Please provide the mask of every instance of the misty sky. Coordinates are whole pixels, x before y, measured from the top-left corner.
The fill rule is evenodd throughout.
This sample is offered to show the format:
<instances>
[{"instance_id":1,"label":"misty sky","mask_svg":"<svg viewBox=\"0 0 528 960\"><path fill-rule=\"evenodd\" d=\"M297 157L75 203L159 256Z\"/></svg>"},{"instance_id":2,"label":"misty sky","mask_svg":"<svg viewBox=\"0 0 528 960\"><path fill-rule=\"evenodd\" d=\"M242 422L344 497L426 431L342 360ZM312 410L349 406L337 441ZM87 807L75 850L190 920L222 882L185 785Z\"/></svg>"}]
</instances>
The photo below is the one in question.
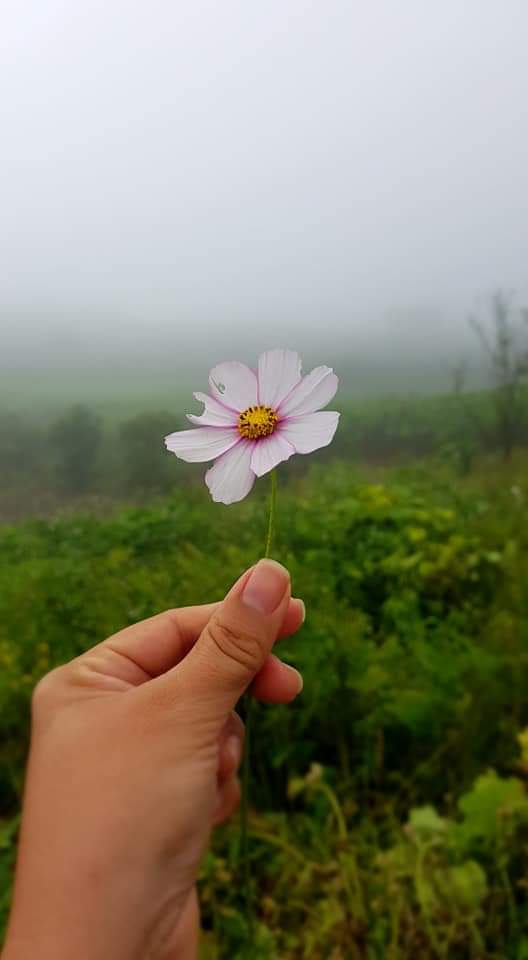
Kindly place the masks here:
<instances>
[{"instance_id":1,"label":"misty sky","mask_svg":"<svg viewBox=\"0 0 528 960\"><path fill-rule=\"evenodd\" d=\"M224 356L243 355L248 346L320 344L328 348L320 360L412 335L427 345L466 328L466 312L498 285L528 294L528 5L525 0L313 0L149 0L26 0L3 0L1 14L0 53L0 305L2 309L2 367L44 362L59 348L76 363L97 355L166 354L171 350L213 351L219 342Z\"/></svg>"}]
</instances>

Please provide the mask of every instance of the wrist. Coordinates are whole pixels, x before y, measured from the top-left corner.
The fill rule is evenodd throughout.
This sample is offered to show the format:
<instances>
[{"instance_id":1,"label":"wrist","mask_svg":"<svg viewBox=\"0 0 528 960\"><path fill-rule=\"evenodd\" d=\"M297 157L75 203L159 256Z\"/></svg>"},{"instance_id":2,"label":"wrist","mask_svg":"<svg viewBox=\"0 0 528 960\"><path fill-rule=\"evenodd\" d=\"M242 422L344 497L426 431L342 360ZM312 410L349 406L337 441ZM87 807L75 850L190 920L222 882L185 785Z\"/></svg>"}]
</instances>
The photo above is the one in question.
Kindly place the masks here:
<instances>
[{"instance_id":1,"label":"wrist","mask_svg":"<svg viewBox=\"0 0 528 960\"><path fill-rule=\"evenodd\" d=\"M132 864L116 864L90 875L90 871L68 869L63 873L60 863L50 863L47 871L41 875L36 863L27 863L18 876L11 915L1 960L25 960L29 957L37 957L41 960L105 960L144 960L145 955L154 958L161 955L167 929L175 924L182 909L182 896L176 893L167 899L166 886L147 869L140 877Z\"/></svg>"}]
</instances>

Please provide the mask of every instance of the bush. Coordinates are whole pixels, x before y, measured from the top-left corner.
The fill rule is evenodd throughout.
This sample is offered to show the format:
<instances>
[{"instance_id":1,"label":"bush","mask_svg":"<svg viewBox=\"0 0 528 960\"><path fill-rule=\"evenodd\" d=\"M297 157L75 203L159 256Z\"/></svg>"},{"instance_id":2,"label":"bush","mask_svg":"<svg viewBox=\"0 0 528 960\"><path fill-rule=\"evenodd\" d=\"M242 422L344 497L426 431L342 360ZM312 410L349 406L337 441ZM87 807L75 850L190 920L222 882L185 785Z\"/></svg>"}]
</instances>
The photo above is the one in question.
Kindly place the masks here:
<instances>
[{"instance_id":1,"label":"bush","mask_svg":"<svg viewBox=\"0 0 528 960\"><path fill-rule=\"evenodd\" d=\"M517 735L528 723L525 694L528 678L527 575L528 539L523 493L512 495L508 479L487 490L488 475L455 481L445 467L399 471L385 484L359 482L345 465L333 464L279 491L275 555L291 568L295 593L305 599L309 616L301 633L280 648L305 674L305 693L292 708L258 707L253 742L253 857L260 895L261 943L255 956L297 958L528 957L528 912L524 897L525 869L521 855L527 832L527 802ZM261 553L266 521L265 483L247 501L228 510L210 503L203 488L180 491L150 507L129 509L103 520L85 516L29 523L0 531L0 796L4 819L0 834L1 871L10 870L26 745L29 692L41 674L118 629L165 607L219 598L241 570ZM237 830L222 831L204 865L203 899L209 946L220 943L223 956L236 957L244 932L237 885L227 882L236 872Z\"/></svg>"}]
</instances>

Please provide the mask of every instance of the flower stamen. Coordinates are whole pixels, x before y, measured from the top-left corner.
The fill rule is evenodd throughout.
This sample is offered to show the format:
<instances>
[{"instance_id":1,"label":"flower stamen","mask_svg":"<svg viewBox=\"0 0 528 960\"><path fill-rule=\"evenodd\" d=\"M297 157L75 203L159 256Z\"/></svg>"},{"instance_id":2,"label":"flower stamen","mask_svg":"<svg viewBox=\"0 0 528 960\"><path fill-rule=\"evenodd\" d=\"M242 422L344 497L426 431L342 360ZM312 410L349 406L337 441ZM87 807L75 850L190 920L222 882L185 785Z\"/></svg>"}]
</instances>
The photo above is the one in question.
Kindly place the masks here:
<instances>
[{"instance_id":1,"label":"flower stamen","mask_svg":"<svg viewBox=\"0 0 528 960\"><path fill-rule=\"evenodd\" d=\"M241 436L246 439L255 440L273 434L279 419L278 415L273 408L266 406L259 405L249 407L240 414L238 420L238 430Z\"/></svg>"}]
</instances>

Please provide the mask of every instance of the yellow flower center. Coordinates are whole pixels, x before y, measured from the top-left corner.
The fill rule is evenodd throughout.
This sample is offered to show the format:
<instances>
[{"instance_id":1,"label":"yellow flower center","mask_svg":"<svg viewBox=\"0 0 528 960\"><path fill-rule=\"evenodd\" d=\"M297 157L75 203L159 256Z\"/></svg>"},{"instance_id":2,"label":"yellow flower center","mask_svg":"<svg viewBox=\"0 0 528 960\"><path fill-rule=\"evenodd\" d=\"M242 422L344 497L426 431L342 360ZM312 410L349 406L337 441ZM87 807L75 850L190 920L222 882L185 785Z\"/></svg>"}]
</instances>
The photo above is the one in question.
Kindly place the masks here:
<instances>
[{"instance_id":1,"label":"yellow flower center","mask_svg":"<svg viewBox=\"0 0 528 960\"><path fill-rule=\"evenodd\" d=\"M246 439L255 440L261 437L270 436L274 431L278 422L278 415L270 406L253 406L248 408L239 415L238 422L238 430L241 436Z\"/></svg>"}]
</instances>

